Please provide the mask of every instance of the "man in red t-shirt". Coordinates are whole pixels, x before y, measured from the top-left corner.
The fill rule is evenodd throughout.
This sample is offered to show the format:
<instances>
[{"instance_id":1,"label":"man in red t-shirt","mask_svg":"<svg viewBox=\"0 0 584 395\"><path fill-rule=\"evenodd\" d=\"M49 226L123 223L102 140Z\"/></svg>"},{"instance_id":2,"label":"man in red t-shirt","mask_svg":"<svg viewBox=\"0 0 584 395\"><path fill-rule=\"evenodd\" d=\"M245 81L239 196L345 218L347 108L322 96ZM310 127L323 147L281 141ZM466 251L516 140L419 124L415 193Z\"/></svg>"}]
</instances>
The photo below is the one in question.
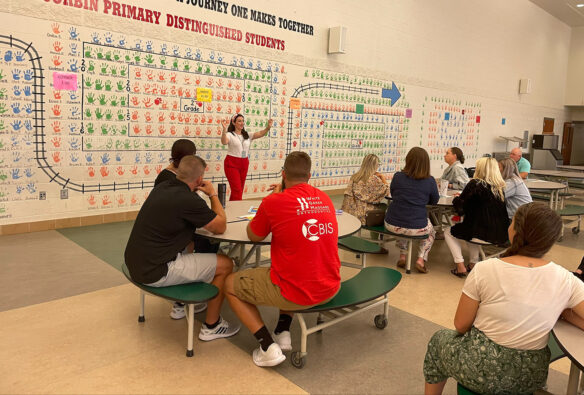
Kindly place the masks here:
<instances>
[{"instance_id":1,"label":"man in red t-shirt","mask_svg":"<svg viewBox=\"0 0 584 395\"><path fill-rule=\"evenodd\" d=\"M307 183L310 177L311 161L307 153L295 151L287 155L282 173L283 183L274 189L274 193L263 199L254 218L246 228L250 241L263 241L271 232L271 267L250 269L231 274L226 278L225 289L227 298L233 310L241 321L259 341L260 347L253 352L254 363L259 366L274 366L286 360L281 351L291 350L290 327L293 311L305 309L326 302L334 297L340 288L340 262L338 254L338 226L334 207L329 197L323 192ZM273 336L265 327L256 305L274 306L280 308L280 316Z\"/></svg>"}]
</instances>

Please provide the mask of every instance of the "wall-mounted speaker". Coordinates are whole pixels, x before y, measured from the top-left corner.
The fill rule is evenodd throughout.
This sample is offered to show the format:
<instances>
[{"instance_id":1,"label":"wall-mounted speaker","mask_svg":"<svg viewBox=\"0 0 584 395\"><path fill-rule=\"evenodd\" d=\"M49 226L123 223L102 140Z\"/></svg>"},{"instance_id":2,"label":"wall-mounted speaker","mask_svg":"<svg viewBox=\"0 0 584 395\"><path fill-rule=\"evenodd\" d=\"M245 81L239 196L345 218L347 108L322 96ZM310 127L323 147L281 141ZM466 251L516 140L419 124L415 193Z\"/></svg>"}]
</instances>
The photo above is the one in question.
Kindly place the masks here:
<instances>
[{"instance_id":1,"label":"wall-mounted speaker","mask_svg":"<svg viewBox=\"0 0 584 395\"><path fill-rule=\"evenodd\" d=\"M331 27L329 30L329 39L328 52L329 54L336 53L345 53L346 37L347 28L342 26L338 26L336 27Z\"/></svg>"},{"instance_id":2,"label":"wall-mounted speaker","mask_svg":"<svg viewBox=\"0 0 584 395\"><path fill-rule=\"evenodd\" d=\"M532 89L532 83L531 79L520 79L519 82L519 93L522 94L527 94L531 93Z\"/></svg>"}]
</instances>

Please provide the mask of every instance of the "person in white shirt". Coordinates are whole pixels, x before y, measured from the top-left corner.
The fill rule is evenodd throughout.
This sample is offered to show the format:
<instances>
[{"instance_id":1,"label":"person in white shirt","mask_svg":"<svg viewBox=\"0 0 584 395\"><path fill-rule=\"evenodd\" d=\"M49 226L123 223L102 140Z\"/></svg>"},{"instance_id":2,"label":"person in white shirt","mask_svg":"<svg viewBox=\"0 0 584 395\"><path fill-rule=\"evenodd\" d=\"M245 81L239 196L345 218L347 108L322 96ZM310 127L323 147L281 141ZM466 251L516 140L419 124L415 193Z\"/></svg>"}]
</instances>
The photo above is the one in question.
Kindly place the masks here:
<instances>
[{"instance_id":1,"label":"person in white shirt","mask_svg":"<svg viewBox=\"0 0 584 395\"><path fill-rule=\"evenodd\" d=\"M268 119L266 128L250 135L244 128L244 117L240 114L236 114L229 120L227 119L222 122L223 130L221 137L221 143L228 146L228 151L224 161L224 169L231 189L230 200L242 200L242 196L249 165L249 152L251 141L265 136L271 128L273 123L272 119Z\"/></svg>"},{"instance_id":2,"label":"person in white shirt","mask_svg":"<svg viewBox=\"0 0 584 395\"><path fill-rule=\"evenodd\" d=\"M455 331L446 329L436 332L430 340L424 363L425 394L441 394L447 379L451 377L467 388L478 393L530 394L544 385L547 379L550 351L547 345L550 332L560 315L571 322L570 316L584 317L584 283L567 270L553 262L542 259L561 234L562 224L560 217L548 207L540 203L529 203L518 208L508 231L511 245L501 259L495 258L478 263L466 279L454 320Z\"/></svg>"}]
</instances>

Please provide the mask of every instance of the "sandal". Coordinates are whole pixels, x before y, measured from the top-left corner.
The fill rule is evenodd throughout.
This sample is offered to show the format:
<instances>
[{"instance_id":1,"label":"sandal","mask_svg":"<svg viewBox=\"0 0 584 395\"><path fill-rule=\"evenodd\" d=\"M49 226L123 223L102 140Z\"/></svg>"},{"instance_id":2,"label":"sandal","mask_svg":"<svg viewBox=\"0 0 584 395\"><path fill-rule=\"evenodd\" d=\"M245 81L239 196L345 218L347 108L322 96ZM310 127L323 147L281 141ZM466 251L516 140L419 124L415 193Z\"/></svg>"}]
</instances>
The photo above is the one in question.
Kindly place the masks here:
<instances>
[{"instance_id":1,"label":"sandal","mask_svg":"<svg viewBox=\"0 0 584 395\"><path fill-rule=\"evenodd\" d=\"M466 272L458 272L456 268L450 271L451 273L452 274L460 278L464 278L466 277L468 273Z\"/></svg>"},{"instance_id":2,"label":"sandal","mask_svg":"<svg viewBox=\"0 0 584 395\"><path fill-rule=\"evenodd\" d=\"M401 259L397 261L397 267L401 268L405 268L406 266L406 261Z\"/></svg>"},{"instance_id":3,"label":"sandal","mask_svg":"<svg viewBox=\"0 0 584 395\"><path fill-rule=\"evenodd\" d=\"M429 272L428 271L427 267L422 265L417 262L416 261L415 266L416 270L420 273L421 273L425 274Z\"/></svg>"},{"instance_id":4,"label":"sandal","mask_svg":"<svg viewBox=\"0 0 584 395\"><path fill-rule=\"evenodd\" d=\"M465 265L467 272L468 273L470 273L472 270L474 266L474 264L471 268L470 263L469 265Z\"/></svg>"}]
</instances>

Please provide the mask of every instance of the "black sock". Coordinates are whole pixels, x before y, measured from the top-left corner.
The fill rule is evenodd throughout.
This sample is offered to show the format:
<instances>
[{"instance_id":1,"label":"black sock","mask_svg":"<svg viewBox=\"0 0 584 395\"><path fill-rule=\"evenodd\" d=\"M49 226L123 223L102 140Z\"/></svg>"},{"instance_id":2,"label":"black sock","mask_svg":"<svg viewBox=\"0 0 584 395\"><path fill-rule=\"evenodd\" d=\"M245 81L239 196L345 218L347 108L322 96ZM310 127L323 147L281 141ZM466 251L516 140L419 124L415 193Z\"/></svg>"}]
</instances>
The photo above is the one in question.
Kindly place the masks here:
<instances>
[{"instance_id":1,"label":"black sock","mask_svg":"<svg viewBox=\"0 0 584 395\"><path fill-rule=\"evenodd\" d=\"M219 317L217 321L213 324L209 324L206 322L205 321L205 326L209 329L214 329L220 322L221 321L221 317Z\"/></svg>"},{"instance_id":2,"label":"black sock","mask_svg":"<svg viewBox=\"0 0 584 395\"><path fill-rule=\"evenodd\" d=\"M272 344L274 343L274 342L269 332L265 326L262 326L254 335L260 344L261 347L263 351L267 351L268 347Z\"/></svg>"},{"instance_id":3,"label":"black sock","mask_svg":"<svg viewBox=\"0 0 584 395\"><path fill-rule=\"evenodd\" d=\"M177 306L184 307L185 304L181 302L174 302Z\"/></svg>"},{"instance_id":4,"label":"black sock","mask_svg":"<svg viewBox=\"0 0 584 395\"><path fill-rule=\"evenodd\" d=\"M284 331L289 331L290 329L291 324L292 320L292 316L291 316L287 314L280 314L278 322L276 328L274 332L275 334L279 334Z\"/></svg>"}]
</instances>

